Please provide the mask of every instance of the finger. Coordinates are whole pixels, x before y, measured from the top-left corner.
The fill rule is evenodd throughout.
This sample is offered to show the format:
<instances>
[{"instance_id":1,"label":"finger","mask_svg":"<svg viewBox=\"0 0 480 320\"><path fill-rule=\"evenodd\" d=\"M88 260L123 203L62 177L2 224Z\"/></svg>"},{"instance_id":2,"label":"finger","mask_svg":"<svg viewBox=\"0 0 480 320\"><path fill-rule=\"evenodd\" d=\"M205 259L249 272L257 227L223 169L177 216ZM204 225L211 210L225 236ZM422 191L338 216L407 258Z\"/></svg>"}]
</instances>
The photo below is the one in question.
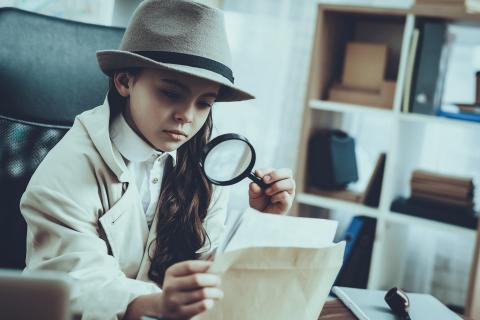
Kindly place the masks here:
<instances>
[{"instance_id":1,"label":"finger","mask_svg":"<svg viewBox=\"0 0 480 320\"><path fill-rule=\"evenodd\" d=\"M274 169L272 168L264 168L262 169L257 169L255 170L255 174L259 177L263 179L266 176L270 173L274 171Z\"/></svg>"},{"instance_id":2,"label":"finger","mask_svg":"<svg viewBox=\"0 0 480 320\"><path fill-rule=\"evenodd\" d=\"M183 261L175 264L166 270L166 274L171 276L178 277L189 275L196 273L202 273L207 271L210 266L211 266L212 262L203 260L189 260L187 261Z\"/></svg>"},{"instance_id":3,"label":"finger","mask_svg":"<svg viewBox=\"0 0 480 320\"><path fill-rule=\"evenodd\" d=\"M172 281L171 287L176 288L177 291L188 291L205 287L218 287L220 284L220 278L218 275L205 273L198 273L191 275L177 278Z\"/></svg>"},{"instance_id":4,"label":"finger","mask_svg":"<svg viewBox=\"0 0 480 320\"><path fill-rule=\"evenodd\" d=\"M283 168L281 169L277 169L270 172L264 176L263 177L264 181L268 183L270 183L284 179L290 178L294 177L291 169L287 168Z\"/></svg>"},{"instance_id":5,"label":"finger","mask_svg":"<svg viewBox=\"0 0 480 320\"><path fill-rule=\"evenodd\" d=\"M283 202L287 203L290 197L288 193L289 192L283 191L279 193L278 193L271 197L271 203L279 203Z\"/></svg>"},{"instance_id":6,"label":"finger","mask_svg":"<svg viewBox=\"0 0 480 320\"><path fill-rule=\"evenodd\" d=\"M285 178L287 179L280 180L274 183L268 188L264 191L267 195L272 196L276 194L281 192L286 191L290 194L293 194L295 190L295 182L294 180L290 178Z\"/></svg>"},{"instance_id":7,"label":"finger","mask_svg":"<svg viewBox=\"0 0 480 320\"><path fill-rule=\"evenodd\" d=\"M271 203L265 211L265 212L270 213L284 213L288 211L291 205L291 200L280 200L280 201L273 203Z\"/></svg>"},{"instance_id":8,"label":"finger","mask_svg":"<svg viewBox=\"0 0 480 320\"><path fill-rule=\"evenodd\" d=\"M257 184L253 182L252 181L249 185L249 197L255 199L263 196L264 194L264 190Z\"/></svg>"},{"instance_id":9,"label":"finger","mask_svg":"<svg viewBox=\"0 0 480 320\"><path fill-rule=\"evenodd\" d=\"M180 312L182 316L189 318L190 318L196 315L212 308L213 308L214 304L214 300L210 299L206 299L189 305L183 306L180 308Z\"/></svg>"},{"instance_id":10,"label":"finger","mask_svg":"<svg viewBox=\"0 0 480 320\"><path fill-rule=\"evenodd\" d=\"M272 213L285 213L290 207L288 203L282 202L276 202L278 203L273 203L272 202L271 207L269 212Z\"/></svg>"},{"instance_id":11,"label":"finger","mask_svg":"<svg viewBox=\"0 0 480 320\"><path fill-rule=\"evenodd\" d=\"M214 287L209 287L186 292L180 292L176 294L174 299L178 304L182 305L186 305L194 303L205 299L209 299L218 300L223 298L223 292L221 289Z\"/></svg>"}]
</instances>

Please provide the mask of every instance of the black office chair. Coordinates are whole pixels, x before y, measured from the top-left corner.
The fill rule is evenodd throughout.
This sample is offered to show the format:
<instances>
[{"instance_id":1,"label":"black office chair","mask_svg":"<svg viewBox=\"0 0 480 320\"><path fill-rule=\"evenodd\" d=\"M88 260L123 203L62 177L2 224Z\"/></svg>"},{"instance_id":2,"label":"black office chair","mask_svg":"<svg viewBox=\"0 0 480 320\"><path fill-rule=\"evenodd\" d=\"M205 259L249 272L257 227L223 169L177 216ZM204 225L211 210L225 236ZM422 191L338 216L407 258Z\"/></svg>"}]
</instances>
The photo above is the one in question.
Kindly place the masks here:
<instances>
[{"instance_id":1,"label":"black office chair","mask_svg":"<svg viewBox=\"0 0 480 320\"><path fill-rule=\"evenodd\" d=\"M97 65L95 54L96 50L108 48L118 48L124 29L80 23L28 12L12 8L0 8L0 268L22 269L25 265L25 252L26 224L20 213L19 206L20 199L32 174L47 153L63 136L72 124L76 115L103 102L108 84L107 78L101 72Z\"/></svg>"}]
</instances>

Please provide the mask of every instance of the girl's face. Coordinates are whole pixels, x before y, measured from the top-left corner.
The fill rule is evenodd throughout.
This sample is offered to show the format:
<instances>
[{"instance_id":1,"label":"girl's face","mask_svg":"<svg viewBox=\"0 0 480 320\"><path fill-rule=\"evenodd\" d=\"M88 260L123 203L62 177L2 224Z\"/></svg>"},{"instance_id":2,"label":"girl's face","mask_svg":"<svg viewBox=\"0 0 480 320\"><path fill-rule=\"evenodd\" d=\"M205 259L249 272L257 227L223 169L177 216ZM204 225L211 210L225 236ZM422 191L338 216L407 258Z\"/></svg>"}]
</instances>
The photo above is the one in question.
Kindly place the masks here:
<instances>
[{"instance_id":1,"label":"girl's face","mask_svg":"<svg viewBox=\"0 0 480 320\"><path fill-rule=\"evenodd\" d=\"M128 123L144 140L157 150L166 151L174 151L194 136L204 124L221 86L217 83L172 71L155 69L144 69L139 75L133 76L126 73L115 74L115 84L120 94L125 97L129 97L124 114ZM128 82L128 86L124 85Z\"/></svg>"}]
</instances>

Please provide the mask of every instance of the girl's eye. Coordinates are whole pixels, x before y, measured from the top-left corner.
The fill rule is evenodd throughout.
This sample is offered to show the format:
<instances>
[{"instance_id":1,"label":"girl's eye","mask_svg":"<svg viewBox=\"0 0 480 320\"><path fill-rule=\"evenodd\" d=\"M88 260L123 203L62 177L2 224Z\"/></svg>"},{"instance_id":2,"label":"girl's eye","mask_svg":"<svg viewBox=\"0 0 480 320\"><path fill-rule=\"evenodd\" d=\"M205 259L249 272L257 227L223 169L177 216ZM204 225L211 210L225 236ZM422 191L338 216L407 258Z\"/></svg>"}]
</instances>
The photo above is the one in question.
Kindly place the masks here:
<instances>
[{"instance_id":1,"label":"girl's eye","mask_svg":"<svg viewBox=\"0 0 480 320\"><path fill-rule=\"evenodd\" d=\"M207 108L211 108L213 104L213 103L211 104L207 102L201 102L199 103L201 107Z\"/></svg>"},{"instance_id":2,"label":"girl's eye","mask_svg":"<svg viewBox=\"0 0 480 320\"><path fill-rule=\"evenodd\" d=\"M175 92L166 90L162 90L162 93L169 98L173 100L177 100L181 98L181 95Z\"/></svg>"}]
</instances>

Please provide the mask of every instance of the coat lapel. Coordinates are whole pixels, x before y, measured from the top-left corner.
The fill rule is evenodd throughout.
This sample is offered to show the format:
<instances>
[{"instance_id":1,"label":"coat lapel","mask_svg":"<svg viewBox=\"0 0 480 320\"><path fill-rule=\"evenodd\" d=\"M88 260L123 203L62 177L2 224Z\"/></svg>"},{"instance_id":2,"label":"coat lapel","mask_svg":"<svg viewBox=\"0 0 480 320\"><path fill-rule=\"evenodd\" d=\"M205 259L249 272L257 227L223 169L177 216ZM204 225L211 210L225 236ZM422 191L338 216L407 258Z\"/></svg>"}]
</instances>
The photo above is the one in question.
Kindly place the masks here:
<instances>
[{"instance_id":1,"label":"coat lapel","mask_svg":"<svg viewBox=\"0 0 480 320\"><path fill-rule=\"evenodd\" d=\"M155 253L155 241L157 233L157 226L160 213L158 209L152 222L149 233L145 249L137 279L147 281L149 281L148 274L151 264L151 258ZM165 164L164 173L163 172L161 191L165 190L165 183L168 177L173 169L173 161L172 156L169 156ZM159 205L158 203L157 209Z\"/></svg>"},{"instance_id":2,"label":"coat lapel","mask_svg":"<svg viewBox=\"0 0 480 320\"><path fill-rule=\"evenodd\" d=\"M151 261L150 257L153 257L155 250L155 241L157 232L157 228L158 212L154 218L149 232L143 257L141 262L139 271L137 277L138 280L149 281L148 274L151 265Z\"/></svg>"}]
</instances>

